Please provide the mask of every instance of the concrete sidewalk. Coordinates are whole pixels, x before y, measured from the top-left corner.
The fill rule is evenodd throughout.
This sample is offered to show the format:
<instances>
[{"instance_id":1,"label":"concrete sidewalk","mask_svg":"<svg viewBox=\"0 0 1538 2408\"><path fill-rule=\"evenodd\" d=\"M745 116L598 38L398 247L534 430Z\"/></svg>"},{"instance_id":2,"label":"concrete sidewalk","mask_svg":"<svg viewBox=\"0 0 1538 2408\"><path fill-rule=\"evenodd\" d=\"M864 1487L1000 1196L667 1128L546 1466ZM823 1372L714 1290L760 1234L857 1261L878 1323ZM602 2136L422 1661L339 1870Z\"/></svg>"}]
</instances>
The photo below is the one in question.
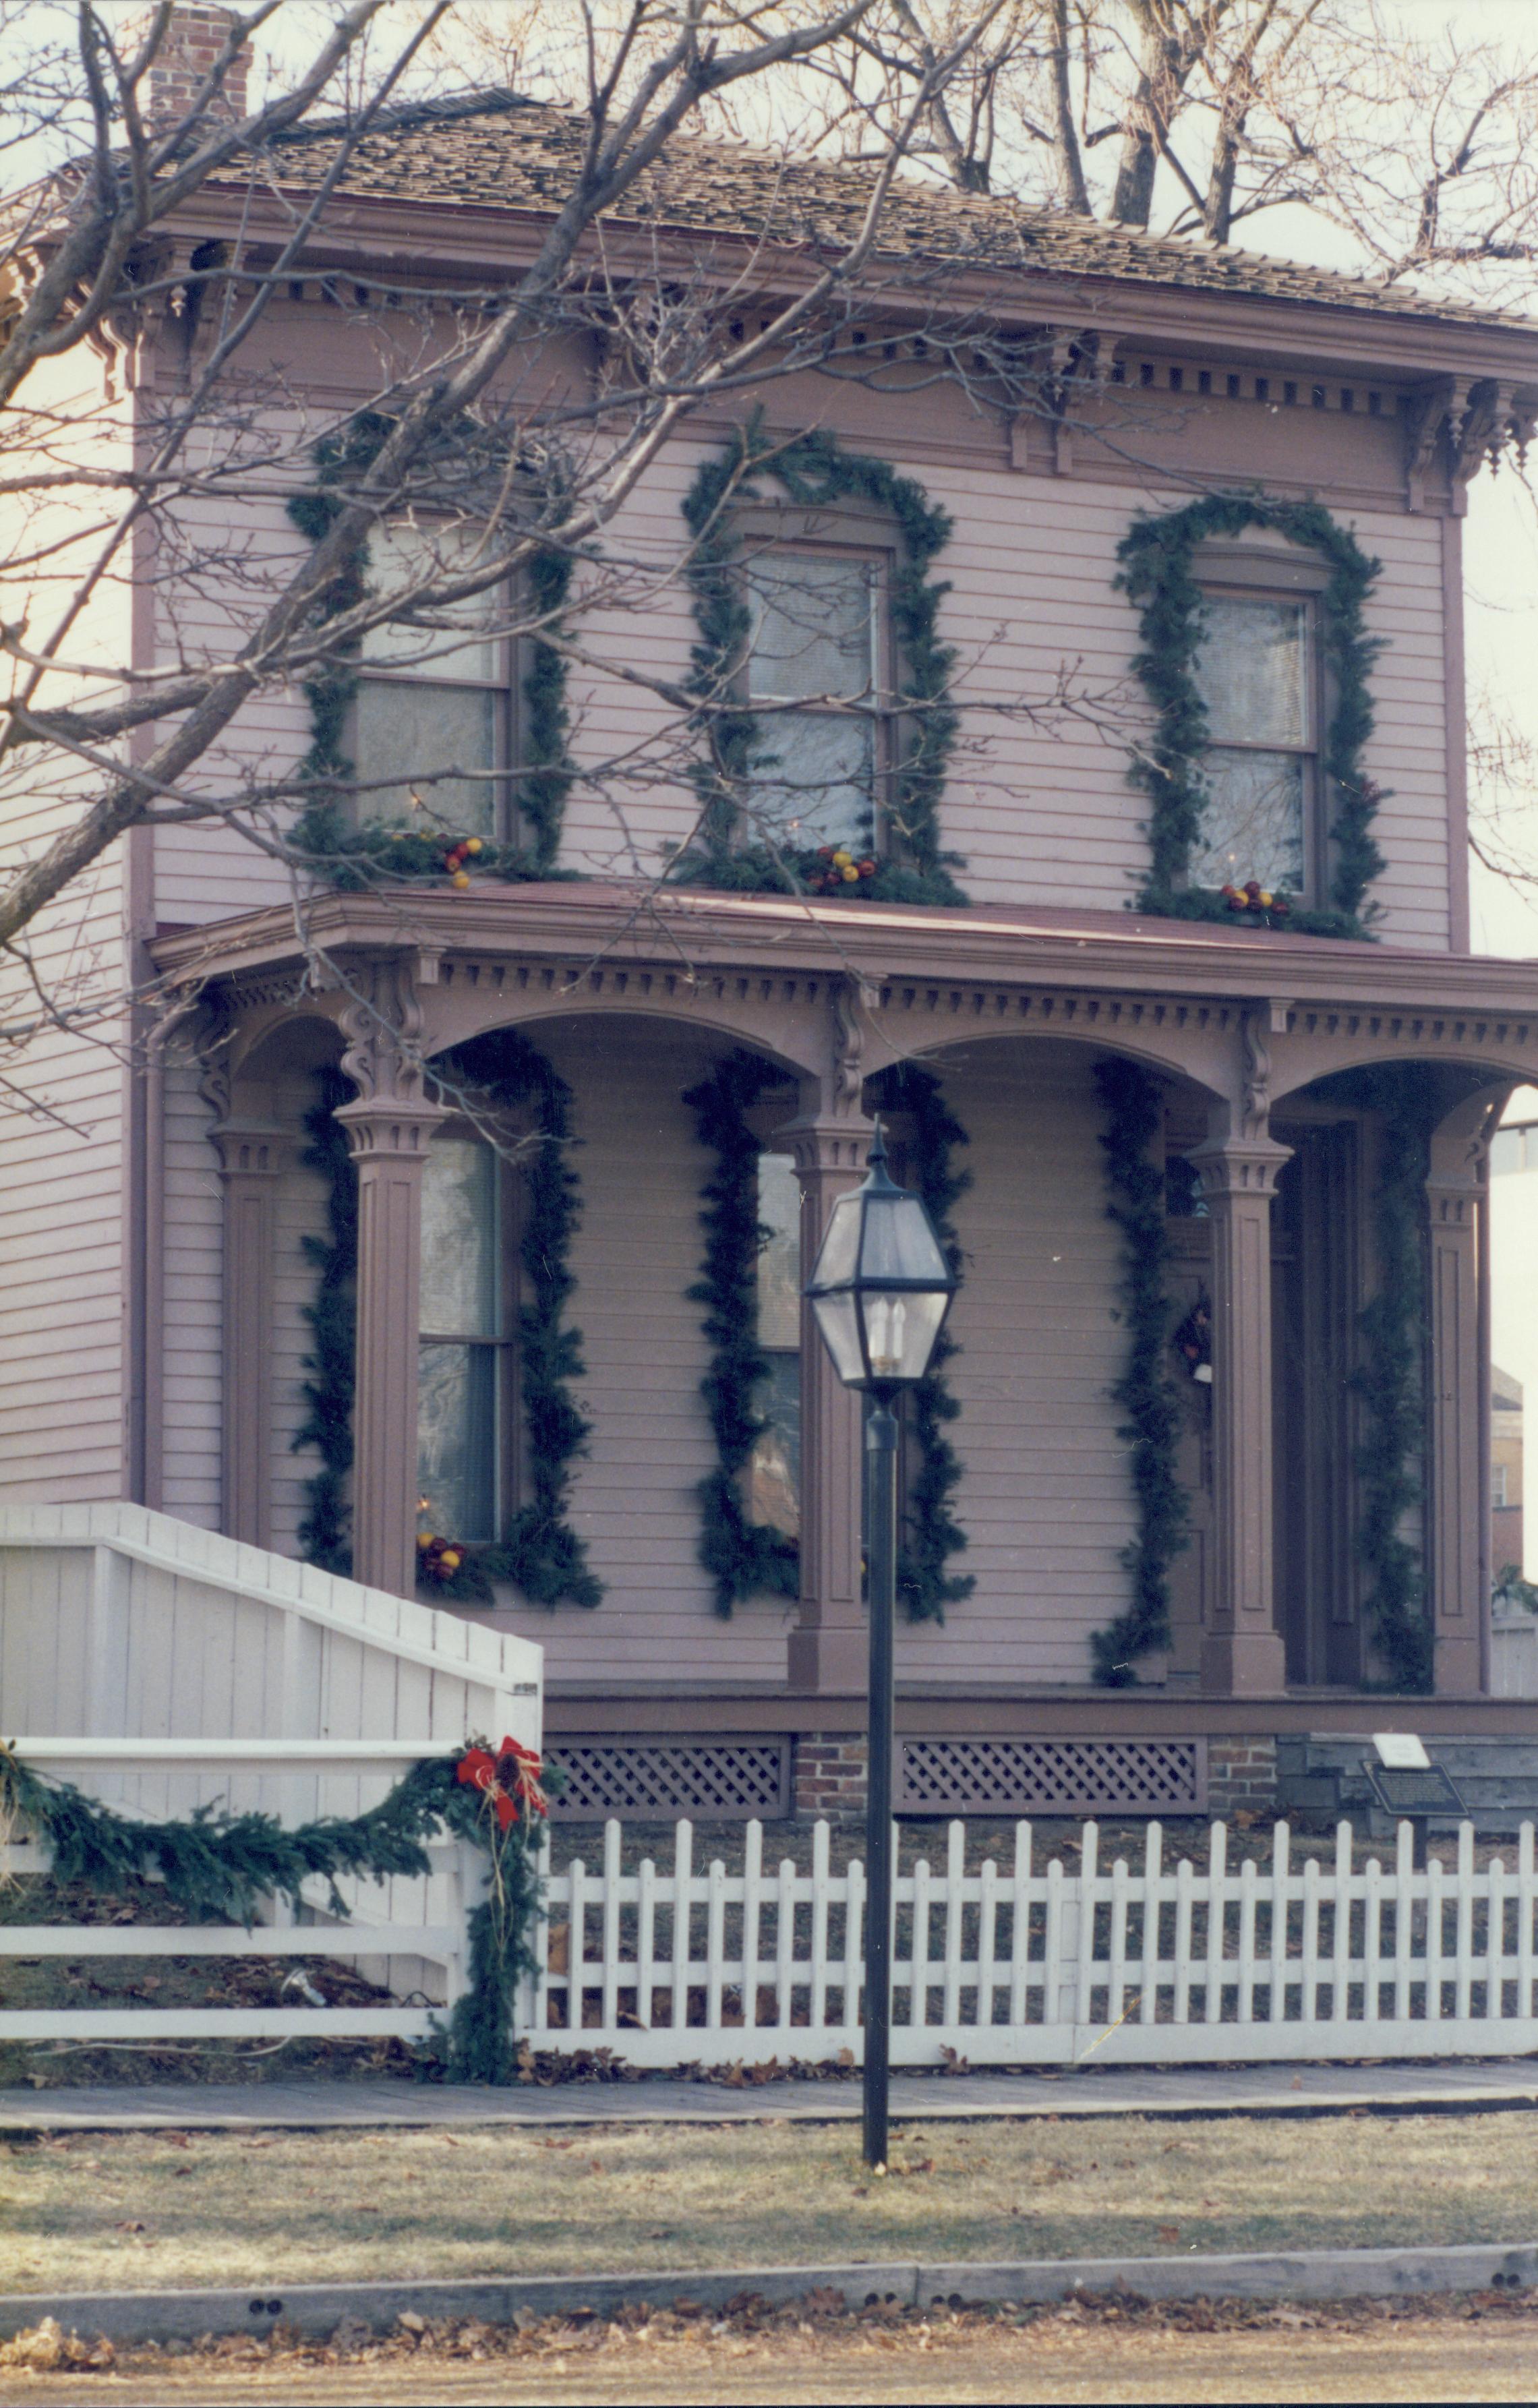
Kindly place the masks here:
<instances>
[{"instance_id":1,"label":"concrete sidewalk","mask_svg":"<svg viewBox=\"0 0 1538 2408\"><path fill-rule=\"evenodd\" d=\"M475 2125L530 2127L673 2121L704 2124L772 2119L825 2123L858 2117L860 2083L853 2076L841 2081L777 2081L744 2087L666 2078L500 2089L398 2081L186 2084L0 2089L0 2130L305 2128ZM930 2120L1013 2117L1303 2115L1350 2113L1502 2112L1538 2107L1538 2060L1516 2059L1127 2070L1047 2073L893 2074L892 2113L898 2118Z\"/></svg>"}]
</instances>

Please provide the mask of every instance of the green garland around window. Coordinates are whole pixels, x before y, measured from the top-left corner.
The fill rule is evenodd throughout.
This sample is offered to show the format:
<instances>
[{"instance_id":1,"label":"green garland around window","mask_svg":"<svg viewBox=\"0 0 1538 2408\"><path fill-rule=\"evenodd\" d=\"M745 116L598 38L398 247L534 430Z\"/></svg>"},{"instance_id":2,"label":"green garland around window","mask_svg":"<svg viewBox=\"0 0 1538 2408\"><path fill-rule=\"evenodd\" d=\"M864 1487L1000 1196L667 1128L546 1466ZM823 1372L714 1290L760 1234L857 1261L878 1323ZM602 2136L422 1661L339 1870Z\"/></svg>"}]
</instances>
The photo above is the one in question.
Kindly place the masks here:
<instances>
[{"instance_id":1,"label":"green garland around window","mask_svg":"<svg viewBox=\"0 0 1538 2408\"><path fill-rule=\"evenodd\" d=\"M739 891L797 893L825 891L828 865L814 848L786 848L741 838L742 793L752 773L773 763L771 724L763 750L758 718L750 709L722 709L737 691L751 635L751 613L740 566L743 546L734 511L760 498L755 478L772 476L796 504L813 509L852 498L874 505L897 525L900 550L890 595L891 620L901 663L897 703L913 713L913 736L894 774L892 822L902 854L841 885L845 898L958 906L969 899L949 873L964 860L940 847L940 808L959 722L948 691L956 653L937 638L938 616L949 585L930 580L929 567L951 536L952 521L917 484L875 457L845 452L831 435L816 431L780 445L767 437L757 415L717 455L704 463L683 504L693 544L689 575L697 629L686 687L698 702L694 729L703 750L692 774L701 811L697 838L669 871L677 882Z\"/></svg>"},{"instance_id":2,"label":"green garland around window","mask_svg":"<svg viewBox=\"0 0 1538 2408\"><path fill-rule=\"evenodd\" d=\"M961 1350L946 1327L936 1343L927 1376L912 1390L904 1419L916 1460L908 1481L898 1573L898 1595L910 1622L944 1621L946 1606L965 1599L975 1588L975 1576L947 1570L950 1559L968 1546L967 1533L956 1518L952 1501L962 1479L963 1464L946 1431L962 1411L945 1375L945 1367ZM872 1108L880 1112L906 1112L913 1131L904 1165L934 1224L955 1276L962 1276L963 1256L952 1214L973 1182L971 1171L953 1166L955 1150L970 1142L967 1131L946 1106L940 1078L911 1063L882 1073L872 1083Z\"/></svg>"},{"instance_id":3,"label":"green garland around window","mask_svg":"<svg viewBox=\"0 0 1538 2408\"><path fill-rule=\"evenodd\" d=\"M332 1884L332 1909L344 1918L348 1910L336 1885L338 1876L422 1876L432 1870L425 1844L439 1826L487 1849L493 1870L487 1896L469 1917L470 1984L452 2012L445 2038L447 2071L455 2080L505 2085L520 2078L512 2012L517 1980L535 1967L529 1937L540 1902L527 1812L504 1828L491 1797L461 1777L457 1757L428 1758L413 1767L379 1805L352 1819L325 1818L288 1830L269 1814L197 1810L187 1821L147 1822L104 1807L65 1782L41 1778L0 1743L0 1823L21 1822L48 1842L53 1880L119 1895L137 1882L153 1881L159 1895L197 1918L224 1917L250 1927L265 1900L284 1896L298 1909L303 1884L317 1877Z\"/></svg>"},{"instance_id":4,"label":"green garland around window","mask_svg":"<svg viewBox=\"0 0 1538 2408\"><path fill-rule=\"evenodd\" d=\"M700 1388L713 1438L717 1461L697 1488L700 1515L698 1559L713 1579L715 1612L729 1617L736 1603L761 1593L793 1598L798 1593L799 1552L797 1541L770 1526L751 1523L744 1509L742 1483L755 1445L768 1426L755 1400L769 1368L758 1333L757 1261L767 1235L758 1218L758 1143L744 1115L783 1072L740 1050L726 1057L682 1098L694 1113L697 1140L712 1154L715 1165L704 1183L699 1219L706 1241L701 1277L685 1294L705 1308L702 1326L712 1354Z\"/></svg>"},{"instance_id":5,"label":"green garland around window","mask_svg":"<svg viewBox=\"0 0 1538 2408\"><path fill-rule=\"evenodd\" d=\"M433 1584L434 1596L489 1602L495 1580L512 1582L530 1601L553 1609L565 1603L591 1609L603 1603L604 1589L569 1519L574 1465L587 1451L591 1426L576 1402L572 1384L585 1376L582 1334L567 1318L576 1283L569 1258L582 1211L581 1182L571 1159L574 1141L572 1091L543 1054L516 1030L503 1030L461 1049L445 1063L490 1112L502 1114L533 1105L534 1135L517 1153L527 1201L519 1250L525 1297L518 1315L520 1396L525 1443L524 1462L530 1500L516 1512L503 1542L464 1552L458 1571Z\"/></svg>"},{"instance_id":6,"label":"green garland around window","mask_svg":"<svg viewBox=\"0 0 1538 2408\"><path fill-rule=\"evenodd\" d=\"M1188 1499L1176 1473L1180 1406L1168 1364L1172 1312L1169 1289L1164 1172L1154 1153L1163 1124L1158 1084L1140 1065L1114 1056L1096 1065L1095 1083L1107 1118L1100 1139L1108 1193L1107 1214L1122 1232L1122 1292L1128 1340L1126 1365L1112 1393L1126 1416L1116 1434L1128 1444L1139 1529L1120 1558L1132 1582L1132 1604L1110 1627L1092 1635L1095 1683L1109 1688L1134 1685L1138 1657L1168 1648L1171 1639L1169 1573L1171 1559L1186 1543Z\"/></svg>"},{"instance_id":7,"label":"green garland around window","mask_svg":"<svg viewBox=\"0 0 1538 2408\"><path fill-rule=\"evenodd\" d=\"M320 666L303 684L311 720L310 743L297 772L309 796L288 839L316 875L344 892L387 884L449 882L463 888L478 873L513 883L556 878L565 807L575 776L568 751L568 670L564 653L548 637L534 637L528 643L518 770L519 810L533 830L533 844L519 848L419 825L353 824L345 798L354 767L345 749L347 720L360 683L356 652ZM347 485L368 466L388 434L391 422L377 412L362 412L339 434L315 446L318 482L288 501L289 519L312 544L322 540L342 507ZM531 554L527 575L532 609L553 635L557 634L574 567L570 553L543 546ZM333 582L316 614L321 624L356 607L366 597L368 553L365 545Z\"/></svg>"},{"instance_id":8,"label":"green garland around window","mask_svg":"<svg viewBox=\"0 0 1538 2408\"><path fill-rule=\"evenodd\" d=\"M347 1575L352 1570L347 1485L352 1464L358 1230L357 1180L343 1127L333 1116L338 1106L352 1098L352 1087L338 1070L327 1068L318 1073L318 1098L303 1118L309 1143L300 1159L326 1180L327 1237L304 1236L302 1251L317 1273L314 1299L302 1310L311 1333L311 1351L304 1357L306 1417L291 1442L293 1452L313 1445L321 1455L321 1467L304 1484L307 1506L296 1535L302 1557L323 1570Z\"/></svg>"},{"instance_id":9,"label":"green garland around window","mask_svg":"<svg viewBox=\"0 0 1538 2408\"><path fill-rule=\"evenodd\" d=\"M1364 604L1380 566L1319 503L1273 501L1254 494L1208 495L1167 515L1140 520L1120 543L1117 585L1140 609L1141 649L1133 664L1157 711L1152 745L1134 760L1128 778L1149 796L1149 870L1136 908L1155 915L1233 924L1236 913L1224 893L1186 885L1207 796L1201 764L1209 740L1207 717L1195 672L1203 633L1204 597L1193 566L1198 547L1210 537L1234 537L1250 528L1271 529L1328 561L1330 573L1322 597L1322 650L1333 699L1321 766L1332 805L1330 909L1304 910L1289 905L1285 925L1297 933L1361 939L1369 935L1377 909L1366 901L1369 887L1384 865L1371 827L1384 794L1366 773L1362 757L1374 724L1368 676L1382 644L1364 631ZM1269 924L1265 912L1239 913L1239 924Z\"/></svg>"},{"instance_id":10,"label":"green garland around window","mask_svg":"<svg viewBox=\"0 0 1538 2408\"><path fill-rule=\"evenodd\" d=\"M1433 1685L1433 1651L1421 1549L1403 1535L1403 1522L1423 1500L1417 1468L1427 1449L1426 1335L1429 1305L1424 1223L1430 1129L1436 1112L1428 1066L1409 1063L1349 1074L1352 1097L1381 1115L1378 1170L1373 1201L1377 1291L1358 1317L1362 1355L1350 1383L1366 1407L1367 1427L1357 1454L1359 1513L1357 1547L1371 1580L1363 1609L1390 1689L1407 1694L1429 1693Z\"/></svg>"}]
</instances>

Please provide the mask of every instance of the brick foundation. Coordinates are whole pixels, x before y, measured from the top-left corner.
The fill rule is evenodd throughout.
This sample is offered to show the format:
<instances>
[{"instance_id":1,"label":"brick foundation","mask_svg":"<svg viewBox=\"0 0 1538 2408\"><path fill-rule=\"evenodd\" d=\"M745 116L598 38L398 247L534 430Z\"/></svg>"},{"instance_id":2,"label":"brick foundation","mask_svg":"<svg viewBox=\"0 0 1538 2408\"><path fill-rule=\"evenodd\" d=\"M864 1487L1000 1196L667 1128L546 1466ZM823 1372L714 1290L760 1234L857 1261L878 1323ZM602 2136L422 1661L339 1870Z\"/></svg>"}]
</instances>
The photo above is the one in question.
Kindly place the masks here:
<instances>
[{"instance_id":1,"label":"brick foundation","mask_svg":"<svg viewBox=\"0 0 1538 2408\"><path fill-rule=\"evenodd\" d=\"M1238 1810L1271 1812L1277 1806L1277 1748L1274 1737L1214 1737L1208 1741L1208 1796L1210 1812L1218 1817Z\"/></svg>"},{"instance_id":2,"label":"brick foundation","mask_svg":"<svg viewBox=\"0 0 1538 2408\"><path fill-rule=\"evenodd\" d=\"M796 1740L792 1778L792 1811L797 1821L855 1822L864 1818L867 1794L867 1746L863 1738L806 1733Z\"/></svg>"}]
</instances>

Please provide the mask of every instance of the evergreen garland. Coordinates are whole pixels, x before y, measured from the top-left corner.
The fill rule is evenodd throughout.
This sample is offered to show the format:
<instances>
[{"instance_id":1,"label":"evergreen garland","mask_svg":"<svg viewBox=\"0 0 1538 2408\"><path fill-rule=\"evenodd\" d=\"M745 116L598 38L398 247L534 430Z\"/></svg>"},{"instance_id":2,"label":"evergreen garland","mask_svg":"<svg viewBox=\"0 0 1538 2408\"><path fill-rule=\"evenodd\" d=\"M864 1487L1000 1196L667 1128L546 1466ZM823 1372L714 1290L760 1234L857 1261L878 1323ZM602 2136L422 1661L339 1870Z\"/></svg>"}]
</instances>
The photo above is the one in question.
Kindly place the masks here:
<instances>
[{"instance_id":1,"label":"evergreen garland","mask_svg":"<svg viewBox=\"0 0 1538 2408\"><path fill-rule=\"evenodd\" d=\"M968 1535L954 1514L952 1500L962 1478L962 1463L946 1431L962 1411L945 1376L945 1366L961 1351L946 1324L936 1343L926 1376L904 1397L905 1425L917 1462L908 1480L898 1570L898 1592L909 1620L944 1622L946 1606L968 1598L975 1588L975 1576L947 1571L949 1558L967 1548ZM905 1167L935 1226L952 1273L961 1279L964 1260L952 1214L973 1182L970 1169L953 1168L954 1150L970 1142L968 1133L946 1105L939 1077L912 1064L899 1064L872 1082L873 1109L882 1113L900 1111L910 1115L913 1140L905 1150Z\"/></svg>"},{"instance_id":2,"label":"evergreen garland","mask_svg":"<svg viewBox=\"0 0 1538 2408\"><path fill-rule=\"evenodd\" d=\"M585 1376L582 1333L568 1322L568 1306L577 1284L569 1258L582 1211L581 1182L570 1159L574 1141L571 1090L544 1055L512 1028L461 1048L446 1059L446 1068L479 1090L487 1111L504 1114L532 1104L535 1135L518 1150L527 1205L519 1249L525 1297L518 1315L520 1385L529 1501L518 1510L504 1541L467 1552L454 1578L435 1584L435 1594L489 1602L494 1580L512 1581L531 1601L553 1609L564 1602L590 1609L602 1603L604 1590L568 1518L574 1465L586 1452L591 1426L576 1403L571 1383Z\"/></svg>"},{"instance_id":3,"label":"evergreen garland","mask_svg":"<svg viewBox=\"0 0 1538 2408\"><path fill-rule=\"evenodd\" d=\"M331 1883L330 1910L344 1918L349 1911L336 1885L339 1876L423 1876L432 1870L425 1844L439 1826L487 1849L493 1871L488 1895L469 1917L470 1987L452 2012L446 2037L447 2070L455 2080L506 2085L518 2074L512 2012L516 1983L535 1966L528 1935L539 1901L525 1818L502 1828L483 1792L459 1781L457 1756L426 1759L412 1768L379 1805L352 1819L325 1817L290 1830L266 1813L196 1809L186 1821L152 1823L105 1808L68 1783L40 1777L0 1743L0 1821L23 1823L49 1843L53 1879L119 1895L131 1884L153 1880L172 1904L199 1918L224 1917L251 1928L264 1900L283 1896L297 1910L305 1882L318 1877Z\"/></svg>"},{"instance_id":4,"label":"evergreen garland","mask_svg":"<svg viewBox=\"0 0 1538 2408\"><path fill-rule=\"evenodd\" d=\"M1434 1655L1421 1549L1402 1535L1402 1522L1423 1500L1417 1468L1428 1445L1425 1336L1429 1311L1424 1187L1429 1168L1429 1130L1434 1118L1433 1072L1424 1064L1403 1063L1349 1074L1353 1097L1382 1115L1373 1212L1377 1267L1377 1291L1358 1317L1362 1354L1350 1383L1366 1407L1367 1427L1356 1455L1359 1504L1357 1549L1372 1581L1363 1607L1391 1689L1407 1695L1431 1692Z\"/></svg>"},{"instance_id":5,"label":"evergreen garland","mask_svg":"<svg viewBox=\"0 0 1538 2408\"><path fill-rule=\"evenodd\" d=\"M669 871L675 881L733 891L805 893L821 869L815 849L740 842L743 792L755 772L773 764L771 724L762 751L758 718L750 708L731 708L746 659L752 625L734 509L761 498L755 478L771 475L797 504L815 509L850 497L873 504L895 523L901 546L890 593L891 619L901 663L897 705L913 710L913 734L893 773L891 822L903 857L881 862L872 875L850 882L846 898L958 906L968 899L949 872L966 864L940 845L940 805L960 720L947 695L956 653L937 638L939 609L950 586L930 580L930 565L951 537L952 522L917 483L873 456L844 452L833 436L818 430L780 445L767 437L757 413L714 457L703 463L683 505L692 541L689 578L697 629L685 686L698 703L693 725L703 749L691 773L701 810L697 838Z\"/></svg>"},{"instance_id":6,"label":"evergreen garland","mask_svg":"<svg viewBox=\"0 0 1538 2408\"><path fill-rule=\"evenodd\" d=\"M444 860L454 836L413 825L353 824L345 796L355 768L345 749L346 725L360 682L358 646L320 665L303 683L311 721L310 742L297 773L309 795L288 841L314 873L340 891L443 880L463 864ZM556 878L564 810L575 774L568 750L567 662L551 637L568 595L573 568L571 554L544 545L532 553L526 571L533 608L550 631L529 640L518 776L520 811L533 825L534 842L528 849L477 839L476 870L512 883ZM362 411L338 435L323 438L312 453L319 473L315 486L290 498L286 514L312 545L325 537L343 506L347 486L369 466L390 431L391 422L379 412ZM335 579L314 614L320 625L357 607L366 597L369 551L364 542Z\"/></svg>"},{"instance_id":7,"label":"evergreen garland","mask_svg":"<svg viewBox=\"0 0 1538 2408\"><path fill-rule=\"evenodd\" d=\"M1118 588L1141 608L1141 648L1132 664L1157 710L1150 751L1135 758L1128 777L1149 796L1149 870L1135 909L1160 916L1233 924L1235 914L1222 893L1185 884L1208 795L1202 770L1209 723L1195 671L1203 638L1204 595L1194 572L1194 556L1201 541L1258 527L1275 531L1329 561L1330 577L1321 598L1322 649L1334 696L1320 766L1332 804L1330 907L1320 910L1289 907L1286 925L1297 933L1361 939L1378 912L1365 897L1384 861L1370 830L1384 793L1366 774L1362 756L1374 724L1368 674L1383 644L1364 631L1363 606L1380 566L1319 503L1277 501L1256 494L1215 494L1134 524L1119 547Z\"/></svg>"},{"instance_id":8,"label":"evergreen garland","mask_svg":"<svg viewBox=\"0 0 1538 2408\"><path fill-rule=\"evenodd\" d=\"M304 1484L307 1505L296 1537L302 1557L323 1570L347 1575L352 1570L347 1484L353 1459L352 1417L355 1383L356 1283L358 1240L358 1182L344 1130L334 1115L338 1106L352 1098L352 1085L338 1069L326 1068L317 1073L318 1098L303 1118L309 1143L300 1159L326 1180L327 1238L305 1234L301 1248L317 1273L314 1299L301 1310L311 1333L311 1351L304 1356L306 1417L291 1441L291 1452L313 1445L321 1453L321 1467Z\"/></svg>"},{"instance_id":9,"label":"evergreen garland","mask_svg":"<svg viewBox=\"0 0 1538 2408\"><path fill-rule=\"evenodd\" d=\"M1178 1399L1167 1360L1172 1309L1167 1283L1168 1248L1164 1170L1153 1154L1163 1126L1159 1088L1150 1073L1126 1058L1112 1057L1095 1066L1095 1083L1108 1119L1100 1139L1108 1192L1107 1215L1122 1232L1122 1292L1128 1334L1128 1360L1112 1394L1126 1416L1116 1434L1128 1444L1139 1531L1119 1558L1131 1578L1132 1604L1109 1627L1092 1635L1095 1683L1111 1688L1134 1685L1136 1659L1171 1644L1169 1564L1186 1543L1188 1500L1177 1476Z\"/></svg>"},{"instance_id":10,"label":"evergreen garland","mask_svg":"<svg viewBox=\"0 0 1538 2408\"><path fill-rule=\"evenodd\" d=\"M712 1354L700 1388L715 1444L716 1464L697 1487L700 1515L698 1559L713 1579L715 1612L729 1618L735 1604L759 1593L793 1598L798 1593L799 1546L783 1532L747 1519L741 1484L756 1441L768 1426L754 1399L770 1367L758 1340L757 1257L769 1234L758 1220L757 1188L760 1145L747 1125L745 1113L783 1074L749 1054L737 1050L682 1098L694 1113L697 1140L715 1159L703 1187L699 1220L706 1240L701 1277L685 1294L705 1308L702 1326Z\"/></svg>"}]
</instances>

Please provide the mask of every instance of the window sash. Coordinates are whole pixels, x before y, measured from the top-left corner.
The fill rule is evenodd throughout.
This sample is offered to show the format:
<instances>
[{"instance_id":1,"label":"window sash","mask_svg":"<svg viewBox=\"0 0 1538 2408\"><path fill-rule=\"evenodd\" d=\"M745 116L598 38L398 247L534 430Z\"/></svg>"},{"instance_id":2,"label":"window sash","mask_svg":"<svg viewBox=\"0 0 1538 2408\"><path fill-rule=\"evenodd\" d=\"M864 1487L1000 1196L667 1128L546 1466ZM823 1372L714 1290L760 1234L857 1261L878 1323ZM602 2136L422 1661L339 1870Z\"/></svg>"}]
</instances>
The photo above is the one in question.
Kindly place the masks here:
<instances>
[{"instance_id":1,"label":"window sash","mask_svg":"<svg viewBox=\"0 0 1538 2408\"><path fill-rule=\"evenodd\" d=\"M886 571L884 554L788 541L765 547L745 573L752 626L741 680L744 701L758 711L756 752L771 758L749 772L744 814L748 842L769 833L795 845L843 844L867 853L884 842L884 788L890 752L890 707L886 700ZM812 668L798 676L794 650L766 653L757 638L769 623L771 595L794 593L790 580L776 578L777 564L799 562L856 574L865 597L855 644L856 661L839 708L840 676L838 653L851 651L836 631L831 639L819 635L814 603L809 603L805 647L813 656ZM807 742L808 755L797 762L798 733ZM794 628L794 611L788 607L777 615ZM824 593L838 590L831 575L821 583ZM813 577L806 591L814 595L820 582ZM855 628L851 613L844 631Z\"/></svg>"},{"instance_id":2,"label":"window sash","mask_svg":"<svg viewBox=\"0 0 1538 2408\"><path fill-rule=\"evenodd\" d=\"M1187 877L1198 887L1241 884L1257 877L1263 887L1308 898L1318 891L1325 851L1318 754L1322 702L1316 609L1313 594L1247 585L1232 587L1215 578L1202 587L1206 604L1288 615L1299 628L1293 657L1297 667L1295 734L1279 713L1275 731L1248 735L1204 691L1214 732L1200 761L1210 793L1201 834L1193 849ZM1296 800L1290 807L1266 811L1263 764L1276 763L1278 782L1285 779ZM1247 710L1252 722L1266 718L1265 698L1242 695L1233 715ZM1246 648L1239 643L1232 648L1243 688ZM1201 655L1195 666L1199 690L1203 685Z\"/></svg>"},{"instance_id":3,"label":"window sash","mask_svg":"<svg viewBox=\"0 0 1538 2408\"><path fill-rule=\"evenodd\" d=\"M493 1542L503 1533L511 1489L509 1446L514 1350L510 1337L505 1187L500 1162L485 1140L451 1126L432 1140L424 1182L422 1292L418 1321L418 1478L425 1527L471 1544Z\"/></svg>"}]
</instances>

